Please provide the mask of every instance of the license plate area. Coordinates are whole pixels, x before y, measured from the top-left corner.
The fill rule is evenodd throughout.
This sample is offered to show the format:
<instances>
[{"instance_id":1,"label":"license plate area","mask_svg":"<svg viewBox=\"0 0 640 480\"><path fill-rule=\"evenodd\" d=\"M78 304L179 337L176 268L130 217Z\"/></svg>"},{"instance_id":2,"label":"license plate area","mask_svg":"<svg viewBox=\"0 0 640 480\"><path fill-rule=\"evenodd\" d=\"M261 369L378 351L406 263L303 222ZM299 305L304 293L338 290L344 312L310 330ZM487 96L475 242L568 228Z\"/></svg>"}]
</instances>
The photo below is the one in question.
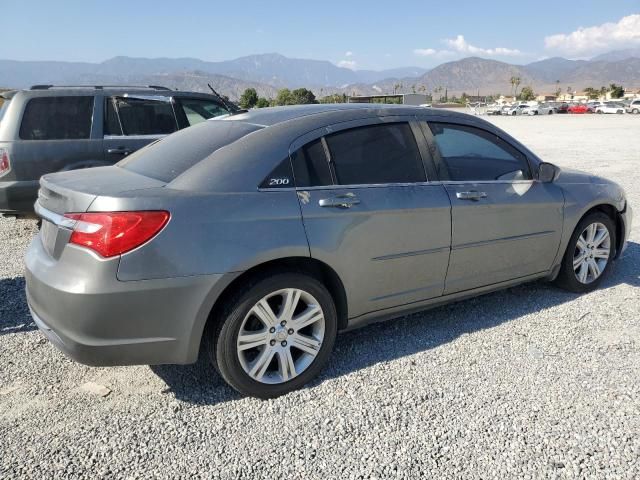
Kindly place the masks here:
<instances>
[{"instance_id":1,"label":"license plate area","mask_svg":"<svg viewBox=\"0 0 640 480\"><path fill-rule=\"evenodd\" d=\"M50 221L43 219L40 231L41 240L45 250L49 255L54 256L57 235L58 231L58 227Z\"/></svg>"}]
</instances>

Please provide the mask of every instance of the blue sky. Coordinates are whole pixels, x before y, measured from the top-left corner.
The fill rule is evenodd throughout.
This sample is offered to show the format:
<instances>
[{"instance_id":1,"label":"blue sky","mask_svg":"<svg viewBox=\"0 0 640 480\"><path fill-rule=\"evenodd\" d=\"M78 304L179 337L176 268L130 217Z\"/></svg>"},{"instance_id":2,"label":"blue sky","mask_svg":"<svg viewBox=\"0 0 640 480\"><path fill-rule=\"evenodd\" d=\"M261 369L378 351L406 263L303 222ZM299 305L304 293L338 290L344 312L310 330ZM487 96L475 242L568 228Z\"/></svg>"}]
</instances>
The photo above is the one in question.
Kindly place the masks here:
<instances>
[{"instance_id":1,"label":"blue sky","mask_svg":"<svg viewBox=\"0 0 640 480\"><path fill-rule=\"evenodd\" d=\"M583 1L565 2L541 0L535 2L489 1L459 1L439 2L406 0L402 2L344 1L325 0L321 2L289 1L240 1L223 2L201 0L173 2L138 0L101 2L71 0L65 1L1 0L0 58L20 60L59 60L99 62L117 55L148 57L194 57L212 61L230 59L249 54L276 52L292 57L328 60L347 67L379 69L413 65L429 67L458 58L474 55L517 63L527 63L544 57L560 55L570 58L586 58L606 50L640 45L640 0Z\"/></svg>"}]
</instances>

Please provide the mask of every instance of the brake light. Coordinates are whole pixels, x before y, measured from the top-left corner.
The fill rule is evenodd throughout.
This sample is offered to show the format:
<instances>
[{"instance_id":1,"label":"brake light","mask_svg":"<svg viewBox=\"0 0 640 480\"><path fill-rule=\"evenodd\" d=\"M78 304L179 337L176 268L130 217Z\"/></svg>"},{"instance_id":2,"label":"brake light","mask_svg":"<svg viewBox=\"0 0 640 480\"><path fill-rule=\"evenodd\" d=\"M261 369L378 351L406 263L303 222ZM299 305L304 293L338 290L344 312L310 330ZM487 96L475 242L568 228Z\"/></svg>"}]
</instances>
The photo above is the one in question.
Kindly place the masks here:
<instances>
[{"instance_id":1,"label":"brake light","mask_svg":"<svg viewBox=\"0 0 640 480\"><path fill-rule=\"evenodd\" d=\"M0 148L0 176L2 176L7 173L10 169L10 163L8 151L4 149Z\"/></svg>"},{"instance_id":2,"label":"brake light","mask_svg":"<svg viewBox=\"0 0 640 480\"><path fill-rule=\"evenodd\" d=\"M168 222L170 215L168 211L134 211L130 212L108 212L74 213L65 214L65 217L74 220L75 224L69 242L93 250L104 257L110 257L122 254L132 250L147 242L159 233Z\"/></svg>"}]
</instances>

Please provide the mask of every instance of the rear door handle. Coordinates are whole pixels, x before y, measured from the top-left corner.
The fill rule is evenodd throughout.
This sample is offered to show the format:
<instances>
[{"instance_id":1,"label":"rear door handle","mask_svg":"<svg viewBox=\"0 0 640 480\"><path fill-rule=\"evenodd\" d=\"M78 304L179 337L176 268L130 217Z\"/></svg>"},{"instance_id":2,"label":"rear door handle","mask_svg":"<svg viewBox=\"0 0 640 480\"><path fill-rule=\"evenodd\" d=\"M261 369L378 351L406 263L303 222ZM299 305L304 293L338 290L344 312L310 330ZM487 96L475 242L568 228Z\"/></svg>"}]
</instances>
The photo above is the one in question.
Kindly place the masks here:
<instances>
[{"instance_id":1,"label":"rear door handle","mask_svg":"<svg viewBox=\"0 0 640 480\"><path fill-rule=\"evenodd\" d=\"M480 199L488 197L486 192L472 191L466 191L464 192L457 192L455 196L459 199L476 201Z\"/></svg>"},{"instance_id":2,"label":"rear door handle","mask_svg":"<svg viewBox=\"0 0 640 480\"><path fill-rule=\"evenodd\" d=\"M108 155L109 154L113 154L128 155L134 152L136 150L128 149L124 148L126 147L118 147L116 148L111 148L107 150Z\"/></svg>"},{"instance_id":3,"label":"rear door handle","mask_svg":"<svg viewBox=\"0 0 640 480\"><path fill-rule=\"evenodd\" d=\"M338 195L331 197L319 200L319 205L322 207L329 207L346 209L350 208L355 205L360 204L360 200L352 193L348 193L346 194Z\"/></svg>"}]
</instances>

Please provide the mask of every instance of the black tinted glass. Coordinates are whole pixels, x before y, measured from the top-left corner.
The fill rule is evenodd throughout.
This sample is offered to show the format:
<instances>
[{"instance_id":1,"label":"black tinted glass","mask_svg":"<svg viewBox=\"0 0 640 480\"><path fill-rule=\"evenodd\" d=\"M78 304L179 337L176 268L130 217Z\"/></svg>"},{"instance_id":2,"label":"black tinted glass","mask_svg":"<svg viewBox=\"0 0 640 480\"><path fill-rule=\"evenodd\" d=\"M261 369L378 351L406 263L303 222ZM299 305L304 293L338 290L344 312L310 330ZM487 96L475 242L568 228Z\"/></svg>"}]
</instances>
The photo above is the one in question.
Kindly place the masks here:
<instances>
[{"instance_id":1,"label":"black tinted glass","mask_svg":"<svg viewBox=\"0 0 640 480\"><path fill-rule=\"evenodd\" d=\"M118 109L119 116L124 135L152 135L169 134L177 130L177 126L171 102L168 101L132 98L117 98L116 102Z\"/></svg>"},{"instance_id":2,"label":"black tinted glass","mask_svg":"<svg viewBox=\"0 0 640 480\"><path fill-rule=\"evenodd\" d=\"M426 180L425 174L418 148L411 129L408 123L396 123L369 126L356 128L336 133L326 137L335 171L338 183L343 185L354 184L377 184L422 182Z\"/></svg>"},{"instance_id":3,"label":"black tinted glass","mask_svg":"<svg viewBox=\"0 0 640 480\"><path fill-rule=\"evenodd\" d=\"M297 187L304 187L330 185L332 184L330 169L321 140L318 139L302 147L295 152L292 159L293 163L295 181Z\"/></svg>"},{"instance_id":4,"label":"black tinted glass","mask_svg":"<svg viewBox=\"0 0 640 480\"><path fill-rule=\"evenodd\" d=\"M116 135L114 136L122 135L122 131L116 112L113 99L106 99L105 112L104 135Z\"/></svg>"},{"instance_id":5,"label":"black tinted glass","mask_svg":"<svg viewBox=\"0 0 640 480\"><path fill-rule=\"evenodd\" d=\"M117 164L120 167L153 178L167 182L171 181L207 157L216 150L232 143L250 133L263 128L255 125L238 122L212 120L178 132L139 150Z\"/></svg>"},{"instance_id":6,"label":"black tinted glass","mask_svg":"<svg viewBox=\"0 0 640 480\"><path fill-rule=\"evenodd\" d=\"M440 123L430 123L429 125L439 150L450 180L457 181L523 180L532 179L526 158L517 150L496 135L481 129L466 126Z\"/></svg>"},{"instance_id":7,"label":"black tinted glass","mask_svg":"<svg viewBox=\"0 0 640 480\"><path fill-rule=\"evenodd\" d=\"M69 96L67 97L50 97L34 98L29 101L25 109L19 133L20 139L31 140L83 139L90 138L93 107L93 96Z\"/></svg>"}]
</instances>

